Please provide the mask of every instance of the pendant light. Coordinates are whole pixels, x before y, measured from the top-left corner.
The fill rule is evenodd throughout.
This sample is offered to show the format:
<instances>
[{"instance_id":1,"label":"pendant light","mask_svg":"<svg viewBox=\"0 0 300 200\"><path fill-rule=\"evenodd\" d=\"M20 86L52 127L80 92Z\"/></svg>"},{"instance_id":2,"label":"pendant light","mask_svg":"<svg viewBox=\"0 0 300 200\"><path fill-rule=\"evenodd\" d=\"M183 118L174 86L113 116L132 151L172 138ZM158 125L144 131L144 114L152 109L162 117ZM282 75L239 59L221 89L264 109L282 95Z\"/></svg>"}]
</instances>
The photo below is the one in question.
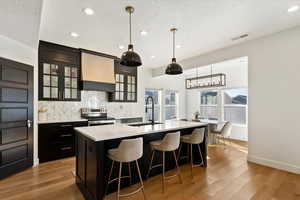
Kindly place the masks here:
<instances>
[{"instance_id":1,"label":"pendant light","mask_svg":"<svg viewBox=\"0 0 300 200\"><path fill-rule=\"evenodd\" d=\"M165 73L166 74L171 75L175 75L182 74L183 72L182 67L176 62L175 53L175 32L178 30L175 28L173 28L170 30L173 34L173 55L172 62L168 65L166 70Z\"/></svg>"},{"instance_id":2,"label":"pendant light","mask_svg":"<svg viewBox=\"0 0 300 200\"><path fill-rule=\"evenodd\" d=\"M131 26L131 16L134 11L134 8L130 6L128 6L124 9L129 13L129 20L130 38L130 42L128 46L128 51L124 52L121 57L120 64L125 66L132 67L137 67L142 65L141 59L139 55L138 54L134 52L132 41Z\"/></svg>"}]
</instances>

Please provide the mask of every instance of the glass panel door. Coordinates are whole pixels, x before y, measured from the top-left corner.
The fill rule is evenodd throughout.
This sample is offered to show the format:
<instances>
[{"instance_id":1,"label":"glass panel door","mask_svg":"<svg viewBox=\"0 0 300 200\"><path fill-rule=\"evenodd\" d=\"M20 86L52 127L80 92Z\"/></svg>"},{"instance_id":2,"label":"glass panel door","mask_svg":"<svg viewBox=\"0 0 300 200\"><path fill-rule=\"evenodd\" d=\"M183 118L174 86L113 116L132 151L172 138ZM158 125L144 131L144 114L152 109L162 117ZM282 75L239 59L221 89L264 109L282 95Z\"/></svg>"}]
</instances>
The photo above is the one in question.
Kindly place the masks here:
<instances>
[{"instance_id":1,"label":"glass panel door","mask_svg":"<svg viewBox=\"0 0 300 200\"><path fill-rule=\"evenodd\" d=\"M115 77L116 75L115 80L116 78L115 91L115 100L118 101L124 101L124 75L122 74L116 74Z\"/></svg>"},{"instance_id":2,"label":"glass panel door","mask_svg":"<svg viewBox=\"0 0 300 200\"><path fill-rule=\"evenodd\" d=\"M127 78L127 101L135 101L136 99L136 78L137 77L128 75Z\"/></svg>"},{"instance_id":3,"label":"glass panel door","mask_svg":"<svg viewBox=\"0 0 300 200\"><path fill-rule=\"evenodd\" d=\"M64 93L64 99L68 100L72 99L73 100L78 98L78 68L76 67L68 66L64 66L64 89L63 87Z\"/></svg>"},{"instance_id":4,"label":"glass panel door","mask_svg":"<svg viewBox=\"0 0 300 200\"><path fill-rule=\"evenodd\" d=\"M43 98L50 99L58 100L59 96L58 91L58 65L49 63L45 63L41 64L43 65L43 80L42 84L43 90Z\"/></svg>"}]
</instances>

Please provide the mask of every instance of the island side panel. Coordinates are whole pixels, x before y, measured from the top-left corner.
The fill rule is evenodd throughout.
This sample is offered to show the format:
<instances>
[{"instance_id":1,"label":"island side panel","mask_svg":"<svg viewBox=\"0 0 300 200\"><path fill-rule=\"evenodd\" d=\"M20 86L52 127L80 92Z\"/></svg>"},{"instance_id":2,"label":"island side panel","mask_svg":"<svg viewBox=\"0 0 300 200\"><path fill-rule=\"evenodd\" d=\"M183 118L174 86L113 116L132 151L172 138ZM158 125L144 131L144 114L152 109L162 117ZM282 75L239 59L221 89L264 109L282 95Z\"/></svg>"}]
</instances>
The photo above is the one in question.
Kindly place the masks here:
<instances>
[{"instance_id":1,"label":"island side panel","mask_svg":"<svg viewBox=\"0 0 300 200\"><path fill-rule=\"evenodd\" d=\"M77 132L76 137L76 183L79 188L84 196L88 200L96 200L103 199L104 195L105 184L104 177L104 167L103 162L105 154L104 151L104 142L100 141L101 142L95 142Z\"/></svg>"}]
</instances>

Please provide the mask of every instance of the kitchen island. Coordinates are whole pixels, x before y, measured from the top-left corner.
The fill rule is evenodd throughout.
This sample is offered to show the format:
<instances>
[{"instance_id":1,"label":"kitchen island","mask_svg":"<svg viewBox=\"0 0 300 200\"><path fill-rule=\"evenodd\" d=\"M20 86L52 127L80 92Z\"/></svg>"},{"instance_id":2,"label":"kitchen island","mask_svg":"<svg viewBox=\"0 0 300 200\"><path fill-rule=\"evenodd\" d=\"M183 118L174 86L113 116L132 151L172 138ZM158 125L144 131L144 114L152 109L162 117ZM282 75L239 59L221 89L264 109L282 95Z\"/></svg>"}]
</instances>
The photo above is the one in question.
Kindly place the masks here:
<instances>
[{"instance_id":1,"label":"kitchen island","mask_svg":"<svg viewBox=\"0 0 300 200\"><path fill-rule=\"evenodd\" d=\"M123 124L119 124L100 126L83 127L75 128L76 133L76 183L79 188L87 200L100 200L104 198L108 175L111 165L111 161L106 157L108 149L117 148L122 139L127 139L132 138L143 137L144 146L143 149L143 156L139 161L142 177L145 178L149 166L151 153L150 142L153 141L162 139L166 133L180 131L182 135L189 134L196 128L205 128L205 133L204 142L200 145L204 161L204 168L207 164L207 123L179 121L169 121L162 124L134 126ZM166 154L166 171L175 168L175 162L171 155ZM200 163L200 158L199 153L195 152L193 158L195 163ZM151 176L157 175L161 173L161 168L153 169ZM107 192L112 192L116 191L117 185L112 184ZM129 185L129 181L122 179L122 187L125 187ZM133 175L132 180L133 184L138 182L138 178ZM115 168L112 176L117 178L117 168ZM157 156L158 157L156 161L157 163L161 162L161 157ZM137 170L132 167L132 174L136 174L134 170ZM186 152L184 146L181 153Z\"/></svg>"}]
</instances>

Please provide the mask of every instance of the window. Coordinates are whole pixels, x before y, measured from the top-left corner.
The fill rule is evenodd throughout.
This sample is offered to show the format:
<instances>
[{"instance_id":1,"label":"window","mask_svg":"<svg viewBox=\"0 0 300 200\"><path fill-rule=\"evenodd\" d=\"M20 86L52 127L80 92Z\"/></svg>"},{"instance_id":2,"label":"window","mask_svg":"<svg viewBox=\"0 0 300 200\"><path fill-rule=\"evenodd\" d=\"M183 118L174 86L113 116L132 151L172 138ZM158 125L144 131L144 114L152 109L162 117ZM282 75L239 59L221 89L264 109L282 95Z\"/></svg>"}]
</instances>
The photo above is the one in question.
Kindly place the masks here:
<instances>
[{"instance_id":1,"label":"window","mask_svg":"<svg viewBox=\"0 0 300 200\"><path fill-rule=\"evenodd\" d=\"M200 93L200 116L201 118L205 118L218 119L218 92L216 91L204 91Z\"/></svg>"},{"instance_id":2,"label":"window","mask_svg":"<svg viewBox=\"0 0 300 200\"><path fill-rule=\"evenodd\" d=\"M232 89L228 90L224 90L224 96L223 94L224 102L224 120L227 121L231 121L232 123L241 124L247 124L247 103L248 93L248 89Z\"/></svg>"},{"instance_id":3,"label":"window","mask_svg":"<svg viewBox=\"0 0 300 200\"><path fill-rule=\"evenodd\" d=\"M160 90L150 89L146 89L145 92L145 110L146 108L146 100L148 96L149 96L153 97L154 101L154 120L157 121L161 121L161 92ZM150 99L147 106L148 107L148 111L149 112L145 113L145 117L146 121L151 120L152 118L152 112L151 108L152 104Z\"/></svg>"},{"instance_id":4,"label":"window","mask_svg":"<svg viewBox=\"0 0 300 200\"><path fill-rule=\"evenodd\" d=\"M165 120L177 119L178 117L178 92L174 91L167 90L165 94Z\"/></svg>"}]
</instances>

